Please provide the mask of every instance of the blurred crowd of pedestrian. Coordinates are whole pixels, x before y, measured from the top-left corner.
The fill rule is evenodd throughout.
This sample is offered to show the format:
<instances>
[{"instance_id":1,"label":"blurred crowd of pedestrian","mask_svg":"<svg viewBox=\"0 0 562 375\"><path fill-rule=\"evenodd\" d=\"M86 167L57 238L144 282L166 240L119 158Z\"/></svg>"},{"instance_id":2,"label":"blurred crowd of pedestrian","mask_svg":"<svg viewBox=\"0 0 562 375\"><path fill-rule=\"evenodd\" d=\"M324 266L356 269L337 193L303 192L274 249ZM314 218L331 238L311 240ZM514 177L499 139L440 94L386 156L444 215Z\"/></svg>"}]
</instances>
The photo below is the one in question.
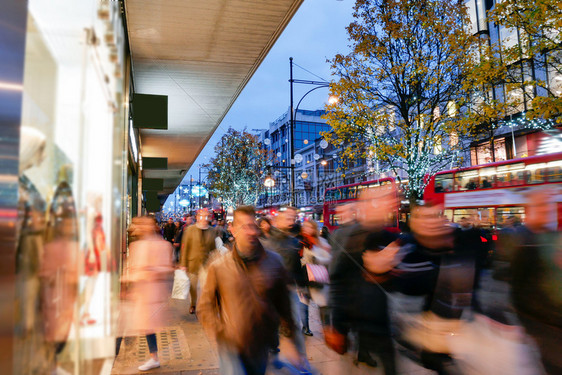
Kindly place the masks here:
<instances>
[{"instance_id":1,"label":"blurred crowd of pedestrian","mask_svg":"<svg viewBox=\"0 0 562 375\"><path fill-rule=\"evenodd\" d=\"M338 207L338 227L332 234L313 220L297 221L297 210L292 207L283 208L276 217L257 217L253 207L241 206L234 211L232 224L216 219L205 209L176 221L171 218L159 226L150 218L135 218L131 235L128 282L135 283L137 315L145 317L168 297L170 289L163 288L166 271L170 276L174 267L186 272L190 281L189 314L195 314L211 340L217 344L222 374L264 374L268 365L287 368L301 374L314 372L307 360L305 338L313 335L309 323L309 305L317 306L326 345L339 354L352 353L356 364L373 367L383 366L385 374L397 374L397 348L438 374L562 374L562 268L562 237L552 224L557 208L552 197L554 193L546 189L530 193L524 224L513 216L498 234L479 226L478 218L467 215L454 224L448 221L441 206L428 202L415 206L397 225L396 216L400 202L397 192L387 189L373 188L364 190L358 200ZM502 285L508 304L500 306L484 296L493 283ZM147 335L151 353L158 352L153 335L161 324L157 318L151 318L154 324L142 327L141 333ZM409 297L424 301L417 311L402 307L399 302ZM160 366L155 353L141 371ZM496 351L494 357L484 353L486 347ZM491 236L499 236L499 241L491 241Z\"/></svg>"}]
</instances>

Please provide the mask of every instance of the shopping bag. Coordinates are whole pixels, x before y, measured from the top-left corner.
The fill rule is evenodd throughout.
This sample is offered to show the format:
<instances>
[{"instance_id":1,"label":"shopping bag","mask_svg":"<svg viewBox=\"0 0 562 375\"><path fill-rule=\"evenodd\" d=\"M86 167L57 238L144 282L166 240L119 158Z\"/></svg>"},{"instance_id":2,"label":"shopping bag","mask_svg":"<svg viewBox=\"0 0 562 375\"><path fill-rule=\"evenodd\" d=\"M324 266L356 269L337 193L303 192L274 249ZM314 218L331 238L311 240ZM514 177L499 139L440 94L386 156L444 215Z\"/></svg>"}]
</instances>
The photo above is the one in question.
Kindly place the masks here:
<instances>
[{"instance_id":1,"label":"shopping bag","mask_svg":"<svg viewBox=\"0 0 562 375\"><path fill-rule=\"evenodd\" d=\"M312 264L306 264L306 268L309 281L321 284L325 284L329 283L329 274L327 269L324 265Z\"/></svg>"},{"instance_id":2,"label":"shopping bag","mask_svg":"<svg viewBox=\"0 0 562 375\"><path fill-rule=\"evenodd\" d=\"M172 293L172 298L177 299L183 299L183 300L187 299L190 287L190 282L188 277L185 271L176 268L174 275L174 279Z\"/></svg>"},{"instance_id":3,"label":"shopping bag","mask_svg":"<svg viewBox=\"0 0 562 375\"><path fill-rule=\"evenodd\" d=\"M523 328L518 326L511 326L503 324L483 315L475 314L475 319L464 326L461 334L448 337L449 345L451 349L451 355L454 359L462 374L469 375L484 375L488 374L501 375L541 375L540 366L533 354L535 349L528 343Z\"/></svg>"}]
</instances>

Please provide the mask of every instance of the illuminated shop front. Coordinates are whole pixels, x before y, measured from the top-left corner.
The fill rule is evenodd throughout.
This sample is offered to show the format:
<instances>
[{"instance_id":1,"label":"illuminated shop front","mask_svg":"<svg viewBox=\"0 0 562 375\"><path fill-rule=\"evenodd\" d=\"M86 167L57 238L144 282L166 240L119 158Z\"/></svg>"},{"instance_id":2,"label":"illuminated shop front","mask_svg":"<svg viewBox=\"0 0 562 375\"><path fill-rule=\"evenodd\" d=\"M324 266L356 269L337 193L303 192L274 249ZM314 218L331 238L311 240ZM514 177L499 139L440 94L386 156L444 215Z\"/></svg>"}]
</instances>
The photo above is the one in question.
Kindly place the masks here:
<instances>
[{"instance_id":1,"label":"illuminated shop front","mask_svg":"<svg viewBox=\"0 0 562 375\"><path fill-rule=\"evenodd\" d=\"M126 208L126 157L128 130L128 75L124 29L118 3L90 0L70 2L46 2L30 0L28 4L20 141L18 244L16 254L16 300L14 373L46 374L54 371L85 374L96 374L111 366L114 350L118 304L120 257L124 242Z\"/></svg>"}]
</instances>

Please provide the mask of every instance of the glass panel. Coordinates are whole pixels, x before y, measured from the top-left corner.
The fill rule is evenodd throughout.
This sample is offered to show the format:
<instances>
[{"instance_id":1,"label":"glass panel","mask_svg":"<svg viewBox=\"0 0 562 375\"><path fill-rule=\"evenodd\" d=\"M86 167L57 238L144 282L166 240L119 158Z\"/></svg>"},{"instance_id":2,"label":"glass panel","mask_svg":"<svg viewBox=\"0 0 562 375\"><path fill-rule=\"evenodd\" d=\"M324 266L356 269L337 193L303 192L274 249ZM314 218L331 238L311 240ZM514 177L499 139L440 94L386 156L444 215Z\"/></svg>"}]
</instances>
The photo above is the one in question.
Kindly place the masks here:
<instances>
[{"instance_id":1,"label":"glass panel","mask_svg":"<svg viewBox=\"0 0 562 375\"><path fill-rule=\"evenodd\" d=\"M497 187L509 186L513 186L520 185L524 183L524 171L525 165L522 163L517 163L519 164L507 165L497 167Z\"/></svg>"},{"instance_id":2,"label":"glass panel","mask_svg":"<svg viewBox=\"0 0 562 375\"><path fill-rule=\"evenodd\" d=\"M474 170L472 171L459 172L455 174L455 191L459 191L472 190L477 189L479 185L478 171Z\"/></svg>"},{"instance_id":3,"label":"glass panel","mask_svg":"<svg viewBox=\"0 0 562 375\"><path fill-rule=\"evenodd\" d=\"M474 209L455 209L453 214L452 221L454 223L459 223L463 217L469 219L475 217L477 214L477 210L476 208Z\"/></svg>"},{"instance_id":4,"label":"glass panel","mask_svg":"<svg viewBox=\"0 0 562 375\"><path fill-rule=\"evenodd\" d=\"M453 222L453 210L451 209L445 209L444 212L444 216L451 222Z\"/></svg>"},{"instance_id":5,"label":"glass panel","mask_svg":"<svg viewBox=\"0 0 562 375\"><path fill-rule=\"evenodd\" d=\"M448 174L435 175L435 193L449 192L453 190L453 175L454 174L450 173Z\"/></svg>"},{"instance_id":6,"label":"glass panel","mask_svg":"<svg viewBox=\"0 0 562 375\"><path fill-rule=\"evenodd\" d=\"M541 183L546 182L546 163L540 163L538 164L531 164L526 166L525 168L526 174L525 172L526 182L530 184Z\"/></svg>"},{"instance_id":7,"label":"glass panel","mask_svg":"<svg viewBox=\"0 0 562 375\"><path fill-rule=\"evenodd\" d=\"M487 188L491 188L494 186L495 180L496 168L494 167L491 167L487 168L483 168L479 170L480 181L480 188L484 189Z\"/></svg>"},{"instance_id":8,"label":"glass panel","mask_svg":"<svg viewBox=\"0 0 562 375\"><path fill-rule=\"evenodd\" d=\"M525 212L524 207L504 207L500 208L497 208L496 211L497 224L496 228L501 229L513 226L515 222L522 223L525 218Z\"/></svg>"},{"instance_id":9,"label":"glass panel","mask_svg":"<svg viewBox=\"0 0 562 375\"><path fill-rule=\"evenodd\" d=\"M465 218L472 222L473 225L483 228L493 228L495 224L494 215L494 208L488 207L482 208L460 209L455 209L453 217L451 222L458 223L464 218Z\"/></svg>"},{"instance_id":10,"label":"glass panel","mask_svg":"<svg viewBox=\"0 0 562 375\"><path fill-rule=\"evenodd\" d=\"M562 181L562 160L558 161L550 162L547 165L548 181L551 182L558 182Z\"/></svg>"},{"instance_id":11,"label":"glass panel","mask_svg":"<svg viewBox=\"0 0 562 375\"><path fill-rule=\"evenodd\" d=\"M349 187L348 198L349 199L355 199L356 197L357 192L357 188L355 187L351 187L350 189Z\"/></svg>"}]
</instances>

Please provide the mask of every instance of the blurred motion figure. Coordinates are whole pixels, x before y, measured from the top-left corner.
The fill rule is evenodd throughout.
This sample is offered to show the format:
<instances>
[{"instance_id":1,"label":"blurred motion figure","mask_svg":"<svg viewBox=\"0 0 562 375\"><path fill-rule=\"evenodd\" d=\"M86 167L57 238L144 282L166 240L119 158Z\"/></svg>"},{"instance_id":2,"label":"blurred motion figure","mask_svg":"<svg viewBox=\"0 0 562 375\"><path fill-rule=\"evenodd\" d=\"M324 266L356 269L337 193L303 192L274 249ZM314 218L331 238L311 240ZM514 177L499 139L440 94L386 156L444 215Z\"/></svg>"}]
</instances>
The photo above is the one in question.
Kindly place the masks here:
<instances>
[{"instance_id":1,"label":"blurred motion figure","mask_svg":"<svg viewBox=\"0 0 562 375\"><path fill-rule=\"evenodd\" d=\"M130 326L126 333L130 332L146 336L151 358L137 369L144 371L160 367L156 337L156 331L167 324L167 303L170 296L173 262L172 247L170 243L162 239L157 233L158 228L153 217L146 216L135 218L133 222L138 239L130 245L129 272L125 280L130 283L130 299L132 303L133 313L128 322Z\"/></svg>"},{"instance_id":2,"label":"blurred motion figure","mask_svg":"<svg viewBox=\"0 0 562 375\"><path fill-rule=\"evenodd\" d=\"M279 255L264 249L259 240L260 231L254 220L255 215L254 208L242 205L235 210L232 225L232 233L235 240L232 251L225 254L210 263L206 279L197 308L200 320L208 336L217 342L219 351L220 373L224 375L252 375L265 374L269 351L277 342L277 330L281 322L281 333L291 338L294 333L294 323L291 312L291 305L287 286L288 276ZM290 351L286 356L297 363L301 361L296 351Z\"/></svg>"},{"instance_id":3,"label":"blurred motion figure","mask_svg":"<svg viewBox=\"0 0 562 375\"><path fill-rule=\"evenodd\" d=\"M541 358L544 368L548 374L562 374L562 306L562 236L556 229L556 216L555 189L533 189L529 194L526 209L526 216L525 225L517 231L518 241L513 241L511 272L512 300L518 316L527 333L535 339L541 354Z\"/></svg>"}]
</instances>

